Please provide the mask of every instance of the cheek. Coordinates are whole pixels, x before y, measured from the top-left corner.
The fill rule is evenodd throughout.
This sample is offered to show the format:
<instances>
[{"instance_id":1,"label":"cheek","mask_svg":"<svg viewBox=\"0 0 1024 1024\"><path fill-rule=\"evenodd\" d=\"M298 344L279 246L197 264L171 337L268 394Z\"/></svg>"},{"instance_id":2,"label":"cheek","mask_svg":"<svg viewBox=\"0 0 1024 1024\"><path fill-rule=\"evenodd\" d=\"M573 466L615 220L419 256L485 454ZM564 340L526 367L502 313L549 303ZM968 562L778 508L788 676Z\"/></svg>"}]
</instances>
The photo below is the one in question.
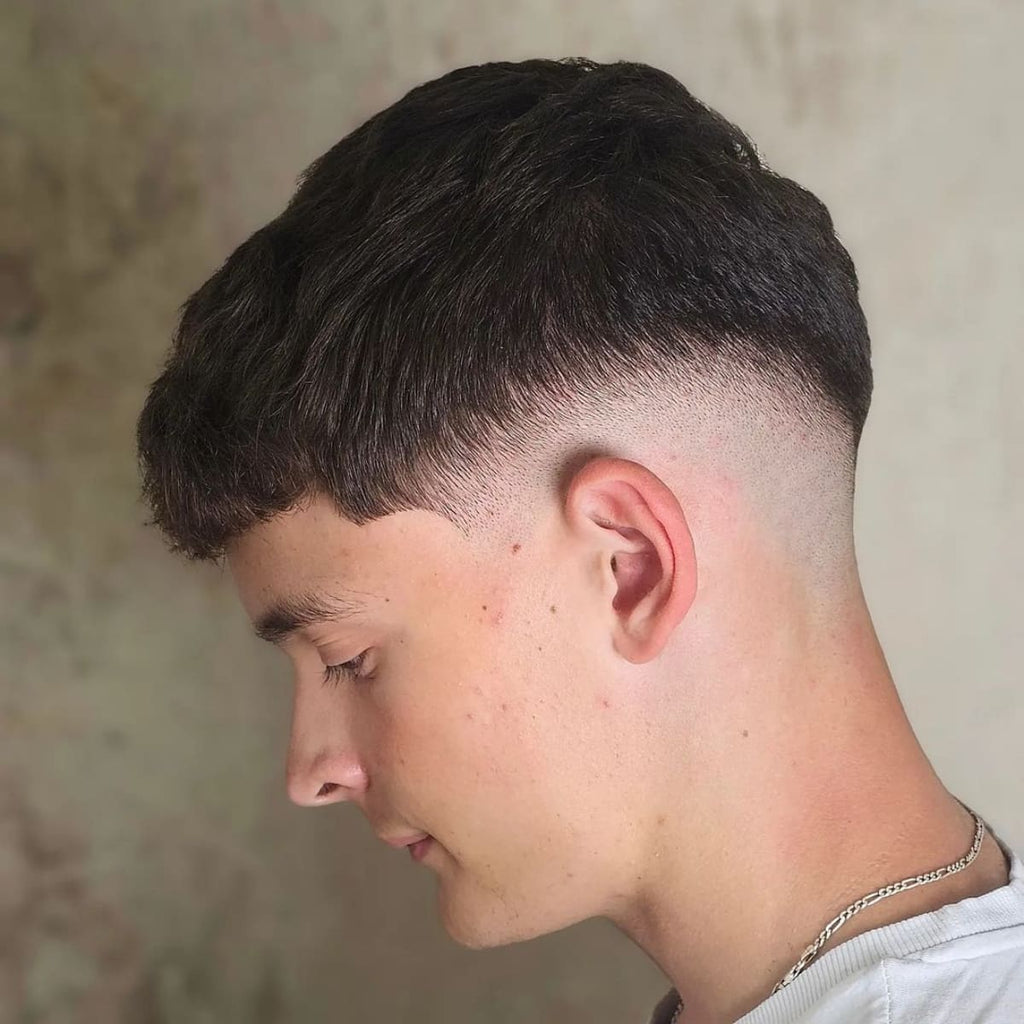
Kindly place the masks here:
<instances>
[{"instance_id":1,"label":"cheek","mask_svg":"<svg viewBox=\"0 0 1024 1024\"><path fill-rule=\"evenodd\" d=\"M467 608L436 607L420 621L417 634L398 650L380 705L379 738L389 763L405 767L412 773L403 783L436 789L441 784L457 788L541 785L566 741L567 717L578 718L571 677L578 668L557 655L574 641L561 632L562 620L545 593L534 595L529 601L492 588ZM456 633L451 626L463 622Z\"/></svg>"},{"instance_id":2,"label":"cheek","mask_svg":"<svg viewBox=\"0 0 1024 1024\"><path fill-rule=\"evenodd\" d=\"M481 624L486 631L495 631L501 629L506 617L506 611L503 596L496 594L491 594L488 599L487 603L481 605Z\"/></svg>"},{"instance_id":3,"label":"cheek","mask_svg":"<svg viewBox=\"0 0 1024 1024\"><path fill-rule=\"evenodd\" d=\"M378 737L382 767L395 766L401 774L398 784L426 798L466 809L466 805L489 801L506 803L508 790L518 790L542 780L542 766L550 761L550 752L540 748L543 732L538 727L541 712L513 691L513 680L493 673L484 684L482 671L475 671L468 679L447 677L443 680L421 679L426 698L408 701L399 712L396 707L382 710Z\"/></svg>"}]
</instances>

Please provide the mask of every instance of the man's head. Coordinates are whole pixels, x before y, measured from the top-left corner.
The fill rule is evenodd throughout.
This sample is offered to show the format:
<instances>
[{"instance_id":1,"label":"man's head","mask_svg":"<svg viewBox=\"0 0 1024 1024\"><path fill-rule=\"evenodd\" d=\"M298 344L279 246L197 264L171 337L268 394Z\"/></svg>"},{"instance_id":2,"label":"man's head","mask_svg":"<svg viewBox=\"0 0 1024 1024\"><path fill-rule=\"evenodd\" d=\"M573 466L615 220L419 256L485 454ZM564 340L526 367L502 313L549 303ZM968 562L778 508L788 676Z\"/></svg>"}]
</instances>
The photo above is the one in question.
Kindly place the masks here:
<instances>
[{"instance_id":1,"label":"man's head","mask_svg":"<svg viewBox=\"0 0 1024 1024\"><path fill-rule=\"evenodd\" d=\"M446 926L463 943L486 946L550 931L593 915L625 916L640 891L658 883L650 869L671 840L666 821L756 818L755 794L777 749L778 716L800 699L792 667L811 672L827 638L839 650L845 621L862 634L852 528L855 458L871 395L869 344L852 264L819 200L762 165L750 141L666 74L641 64L535 60L464 68L417 88L358 128L312 164L284 212L242 244L185 305L169 364L154 385L138 425L145 498L175 548L196 559L227 558L243 603L261 634L284 647L295 666L295 707L288 763L289 794L301 804L354 800L382 838L429 833ZM324 670L365 653L357 680ZM696 871L715 838L694 836L691 866Z\"/></svg>"}]
</instances>

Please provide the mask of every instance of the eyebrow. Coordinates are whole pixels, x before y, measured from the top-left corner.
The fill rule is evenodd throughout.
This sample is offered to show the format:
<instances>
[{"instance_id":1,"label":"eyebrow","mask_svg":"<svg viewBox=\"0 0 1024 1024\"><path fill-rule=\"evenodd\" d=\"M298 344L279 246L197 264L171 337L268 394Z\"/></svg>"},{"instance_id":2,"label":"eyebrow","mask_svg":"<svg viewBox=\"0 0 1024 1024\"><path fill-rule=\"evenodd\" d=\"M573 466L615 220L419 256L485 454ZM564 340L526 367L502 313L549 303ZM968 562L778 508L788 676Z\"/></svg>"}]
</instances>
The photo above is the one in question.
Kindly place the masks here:
<instances>
[{"instance_id":1,"label":"eyebrow","mask_svg":"<svg viewBox=\"0 0 1024 1024\"><path fill-rule=\"evenodd\" d=\"M253 625L256 637L276 645L303 627L350 617L366 611L366 605L357 599L345 598L324 593L315 592L282 599L266 610Z\"/></svg>"}]
</instances>

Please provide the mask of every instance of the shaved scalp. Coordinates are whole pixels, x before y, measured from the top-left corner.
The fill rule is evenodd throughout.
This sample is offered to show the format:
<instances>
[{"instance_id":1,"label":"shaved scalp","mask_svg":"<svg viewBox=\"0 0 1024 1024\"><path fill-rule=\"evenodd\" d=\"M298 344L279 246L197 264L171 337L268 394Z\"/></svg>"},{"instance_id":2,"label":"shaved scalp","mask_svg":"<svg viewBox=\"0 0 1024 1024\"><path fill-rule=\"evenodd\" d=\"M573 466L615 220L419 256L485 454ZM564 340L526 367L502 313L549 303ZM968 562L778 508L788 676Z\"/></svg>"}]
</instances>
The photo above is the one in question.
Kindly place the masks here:
<instances>
[{"instance_id":1,"label":"shaved scalp","mask_svg":"<svg viewBox=\"0 0 1024 1024\"><path fill-rule=\"evenodd\" d=\"M582 451L644 459L644 452L672 450L679 468L702 466L730 481L792 555L821 571L849 557L856 452L871 398L870 346L853 265L823 205L812 194L766 167L744 133L694 98L673 76L644 64L567 59L492 63L459 69L418 87L350 133L308 167L285 211L246 240L185 303L166 367L151 389L137 428L144 497L173 547L193 558L218 558L232 538L317 494L357 525L406 509L434 510L468 532L525 514Z\"/></svg>"}]
</instances>

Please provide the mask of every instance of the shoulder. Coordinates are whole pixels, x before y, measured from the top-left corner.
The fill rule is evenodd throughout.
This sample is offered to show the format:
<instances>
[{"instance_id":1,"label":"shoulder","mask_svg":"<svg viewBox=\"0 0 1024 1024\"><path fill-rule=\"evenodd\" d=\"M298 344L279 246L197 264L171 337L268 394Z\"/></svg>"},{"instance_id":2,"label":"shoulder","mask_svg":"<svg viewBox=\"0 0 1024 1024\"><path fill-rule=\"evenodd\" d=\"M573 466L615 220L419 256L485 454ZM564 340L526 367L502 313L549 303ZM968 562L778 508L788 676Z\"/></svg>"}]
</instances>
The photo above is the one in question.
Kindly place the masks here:
<instances>
[{"instance_id":1,"label":"shoulder","mask_svg":"<svg viewBox=\"0 0 1024 1024\"><path fill-rule=\"evenodd\" d=\"M882 960L880 965L893 1024L905 1024L925 1020L938 1024L1019 1024L1024 1018L1024 923L1016 926L968 936L923 951L916 955Z\"/></svg>"},{"instance_id":2,"label":"shoulder","mask_svg":"<svg viewBox=\"0 0 1024 1024\"><path fill-rule=\"evenodd\" d=\"M808 999L806 990L800 998L795 990L787 996L785 989L750 1012L739 1024L851 1024L979 1024L1022 1024L1024 1020L1024 923L967 936L902 956L886 956L838 980L816 998ZM649 1024L662 1024L662 1018L654 1017Z\"/></svg>"}]
</instances>

